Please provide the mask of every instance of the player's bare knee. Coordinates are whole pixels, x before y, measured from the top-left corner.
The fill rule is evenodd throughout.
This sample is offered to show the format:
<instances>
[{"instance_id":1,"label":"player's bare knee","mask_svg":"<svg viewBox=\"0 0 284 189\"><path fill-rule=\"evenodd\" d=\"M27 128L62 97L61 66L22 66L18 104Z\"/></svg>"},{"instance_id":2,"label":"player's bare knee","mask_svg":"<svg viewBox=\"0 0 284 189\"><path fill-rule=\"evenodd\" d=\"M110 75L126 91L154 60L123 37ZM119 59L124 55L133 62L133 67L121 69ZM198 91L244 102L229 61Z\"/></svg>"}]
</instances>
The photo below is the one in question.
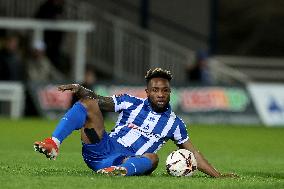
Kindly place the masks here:
<instances>
[{"instance_id":1,"label":"player's bare knee","mask_svg":"<svg viewBox=\"0 0 284 189\"><path fill-rule=\"evenodd\" d=\"M88 116L88 117L91 121L93 119L97 119L97 117L101 117L99 118L102 119L102 113L100 109L98 104L98 100L96 99L91 99L87 98L85 99L81 99L80 101L87 110Z\"/></svg>"},{"instance_id":2,"label":"player's bare knee","mask_svg":"<svg viewBox=\"0 0 284 189\"><path fill-rule=\"evenodd\" d=\"M155 168L157 167L159 162L159 158L157 154L151 153L146 153L142 155L148 158L152 161L152 165L154 169Z\"/></svg>"},{"instance_id":3,"label":"player's bare knee","mask_svg":"<svg viewBox=\"0 0 284 189\"><path fill-rule=\"evenodd\" d=\"M89 111L94 110L98 108L99 108L98 105L98 101L95 99L83 98L85 99L81 99L80 101L85 108Z\"/></svg>"}]
</instances>

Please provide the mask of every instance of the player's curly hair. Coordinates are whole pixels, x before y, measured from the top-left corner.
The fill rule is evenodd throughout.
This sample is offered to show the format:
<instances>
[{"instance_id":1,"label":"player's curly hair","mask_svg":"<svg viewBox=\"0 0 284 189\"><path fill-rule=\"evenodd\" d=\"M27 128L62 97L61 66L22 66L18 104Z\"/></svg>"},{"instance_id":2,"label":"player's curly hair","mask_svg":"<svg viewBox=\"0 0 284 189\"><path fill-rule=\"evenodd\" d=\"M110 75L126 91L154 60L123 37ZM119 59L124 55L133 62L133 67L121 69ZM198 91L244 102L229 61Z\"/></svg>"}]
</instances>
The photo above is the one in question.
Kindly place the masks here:
<instances>
[{"instance_id":1,"label":"player's curly hair","mask_svg":"<svg viewBox=\"0 0 284 189\"><path fill-rule=\"evenodd\" d=\"M154 68L156 69L151 70L153 69L148 70L145 76L146 82L149 83L149 81L153 78L162 78L166 79L170 82L173 76L172 76L171 72L167 70L163 70L162 68Z\"/></svg>"}]
</instances>

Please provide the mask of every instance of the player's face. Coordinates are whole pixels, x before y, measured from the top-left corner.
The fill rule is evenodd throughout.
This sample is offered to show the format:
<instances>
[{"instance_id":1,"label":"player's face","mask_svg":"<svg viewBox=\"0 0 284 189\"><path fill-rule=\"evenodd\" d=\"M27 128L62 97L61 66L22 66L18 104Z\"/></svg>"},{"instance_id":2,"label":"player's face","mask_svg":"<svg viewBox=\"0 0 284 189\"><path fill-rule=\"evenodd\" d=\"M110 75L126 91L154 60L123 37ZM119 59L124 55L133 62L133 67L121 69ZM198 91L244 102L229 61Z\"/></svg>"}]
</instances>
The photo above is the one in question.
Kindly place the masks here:
<instances>
[{"instance_id":1,"label":"player's face","mask_svg":"<svg viewBox=\"0 0 284 189\"><path fill-rule=\"evenodd\" d=\"M161 78L154 78L149 81L146 91L147 95L147 96L149 100L154 111L159 112L164 112L166 109L169 103L170 99L170 95L171 91L169 82L167 79Z\"/></svg>"}]
</instances>

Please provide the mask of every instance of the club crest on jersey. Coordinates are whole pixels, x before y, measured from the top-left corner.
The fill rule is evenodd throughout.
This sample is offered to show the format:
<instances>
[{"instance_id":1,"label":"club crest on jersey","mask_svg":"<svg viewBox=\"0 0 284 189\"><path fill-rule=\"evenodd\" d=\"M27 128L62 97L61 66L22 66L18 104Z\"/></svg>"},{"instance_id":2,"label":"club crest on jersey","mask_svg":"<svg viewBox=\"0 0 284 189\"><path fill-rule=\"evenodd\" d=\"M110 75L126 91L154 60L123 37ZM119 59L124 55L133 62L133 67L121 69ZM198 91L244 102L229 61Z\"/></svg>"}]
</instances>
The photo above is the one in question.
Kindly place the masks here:
<instances>
[{"instance_id":1,"label":"club crest on jersey","mask_svg":"<svg viewBox=\"0 0 284 189\"><path fill-rule=\"evenodd\" d=\"M153 117L151 117L147 119L150 121L153 122L155 121L155 118Z\"/></svg>"}]
</instances>

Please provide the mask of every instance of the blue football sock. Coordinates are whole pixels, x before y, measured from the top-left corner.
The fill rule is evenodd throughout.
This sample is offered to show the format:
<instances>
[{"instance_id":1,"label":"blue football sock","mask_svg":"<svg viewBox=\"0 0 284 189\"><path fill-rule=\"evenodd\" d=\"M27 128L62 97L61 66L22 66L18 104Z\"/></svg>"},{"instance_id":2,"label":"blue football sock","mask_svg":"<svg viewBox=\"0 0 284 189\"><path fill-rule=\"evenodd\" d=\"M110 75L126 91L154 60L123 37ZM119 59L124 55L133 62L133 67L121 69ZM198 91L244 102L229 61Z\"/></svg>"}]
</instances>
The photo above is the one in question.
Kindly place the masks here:
<instances>
[{"instance_id":1,"label":"blue football sock","mask_svg":"<svg viewBox=\"0 0 284 189\"><path fill-rule=\"evenodd\" d=\"M125 167L127 170L127 176L138 175L142 175L151 170L152 166L152 162L149 158L145 157L130 157L129 159L125 161L126 162L122 164L119 166Z\"/></svg>"},{"instance_id":2,"label":"blue football sock","mask_svg":"<svg viewBox=\"0 0 284 189\"><path fill-rule=\"evenodd\" d=\"M77 102L72 106L74 107L70 108L60 121L57 126L55 130L51 136L57 138L61 144L63 140L75 130L77 130L83 127L85 123L87 116L87 111L85 107L79 102Z\"/></svg>"}]
</instances>

